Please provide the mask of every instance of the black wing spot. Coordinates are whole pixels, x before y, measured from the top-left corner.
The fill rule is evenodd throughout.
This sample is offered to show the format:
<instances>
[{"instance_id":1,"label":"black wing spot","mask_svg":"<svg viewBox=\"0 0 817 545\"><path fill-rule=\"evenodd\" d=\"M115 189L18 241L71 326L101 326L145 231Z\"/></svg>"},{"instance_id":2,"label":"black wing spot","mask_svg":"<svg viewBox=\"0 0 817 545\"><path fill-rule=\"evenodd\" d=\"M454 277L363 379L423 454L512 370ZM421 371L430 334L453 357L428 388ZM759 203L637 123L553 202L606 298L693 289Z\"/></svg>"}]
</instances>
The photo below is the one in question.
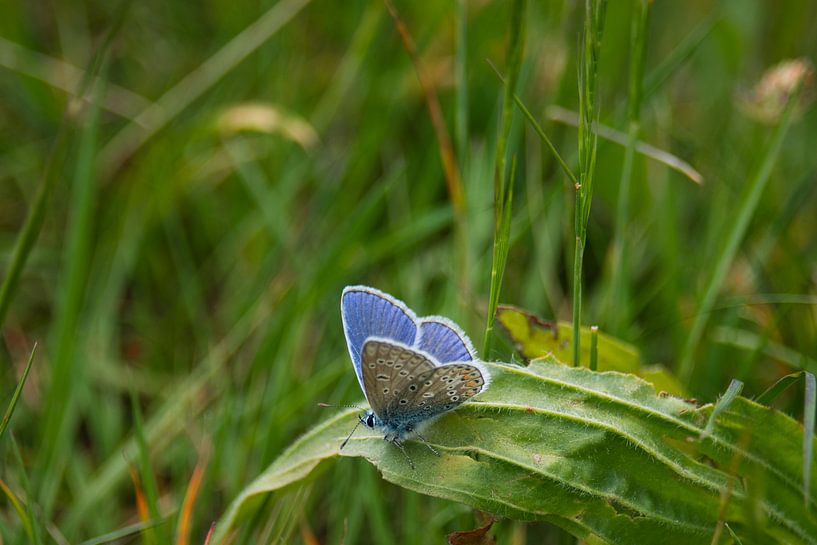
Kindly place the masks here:
<instances>
[{"instance_id":1,"label":"black wing spot","mask_svg":"<svg viewBox=\"0 0 817 545\"><path fill-rule=\"evenodd\" d=\"M415 391L417 390L417 386L414 384L413 384L409 386L409 390L411 391Z\"/></svg>"},{"instance_id":2,"label":"black wing spot","mask_svg":"<svg viewBox=\"0 0 817 545\"><path fill-rule=\"evenodd\" d=\"M404 398L405 399L401 399L399 402L400 405L406 405L408 402L408 400Z\"/></svg>"}]
</instances>

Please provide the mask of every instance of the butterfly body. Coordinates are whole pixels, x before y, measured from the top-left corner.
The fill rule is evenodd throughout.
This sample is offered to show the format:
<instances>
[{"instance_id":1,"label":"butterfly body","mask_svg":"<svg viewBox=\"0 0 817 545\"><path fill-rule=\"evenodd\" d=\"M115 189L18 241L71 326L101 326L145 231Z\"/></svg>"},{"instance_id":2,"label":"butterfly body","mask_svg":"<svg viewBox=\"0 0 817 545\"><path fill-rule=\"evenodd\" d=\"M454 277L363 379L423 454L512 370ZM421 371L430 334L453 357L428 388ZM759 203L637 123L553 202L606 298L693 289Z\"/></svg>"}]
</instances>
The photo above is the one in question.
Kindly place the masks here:
<instances>
[{"instance_id":1,"label":"butterfly body","mask_svg":"<svg viewBox=\"0 0 817 545\"><path fill-rule=\"evenodd\" d=\"M475 352L468 337L451 321L442 317L419 318L402 302L380 291L364 286L354 286L345 288L341 301L342 318L349 351L359 382L371 408L359 418L359 423L384 433L384 438L402 447L402 442L438 416L455 408L487 387L490 377L487 370L477 361Z\"/></svg>"}]
</instances>

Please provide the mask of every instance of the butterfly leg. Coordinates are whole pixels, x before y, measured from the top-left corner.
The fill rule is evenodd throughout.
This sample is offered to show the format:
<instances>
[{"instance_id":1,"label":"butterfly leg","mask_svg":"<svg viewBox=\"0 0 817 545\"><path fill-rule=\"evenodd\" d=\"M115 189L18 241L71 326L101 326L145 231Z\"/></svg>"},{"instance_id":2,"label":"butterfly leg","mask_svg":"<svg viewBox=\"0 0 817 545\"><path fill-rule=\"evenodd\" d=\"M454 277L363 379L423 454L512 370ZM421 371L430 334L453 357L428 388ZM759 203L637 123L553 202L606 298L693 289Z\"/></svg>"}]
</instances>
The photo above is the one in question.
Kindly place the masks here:
<instances>
[{"instance_id":1,"label":"butterfly leg","mask_svg":"<svg viewBox=\"0 0 817 545\"><path fill-rule=\"evenodd\" d=\"M415 465L407 453L406 449L402 442L401 442L395 437L389 440L400 449L407 460L410 466L413 470L416 469Z\"/></svg>"},{"instance_id":2,"label":"butterfly leg","mask_svg":"<svg viewBox=\"0 0 817 545\"><path fill-rule=\"evenodd\" d=\"M442 455L433 447L431 445L423 436L416 432L416 436L430 449L432 453L439 457Z\"/></svg>"}]
</instances>

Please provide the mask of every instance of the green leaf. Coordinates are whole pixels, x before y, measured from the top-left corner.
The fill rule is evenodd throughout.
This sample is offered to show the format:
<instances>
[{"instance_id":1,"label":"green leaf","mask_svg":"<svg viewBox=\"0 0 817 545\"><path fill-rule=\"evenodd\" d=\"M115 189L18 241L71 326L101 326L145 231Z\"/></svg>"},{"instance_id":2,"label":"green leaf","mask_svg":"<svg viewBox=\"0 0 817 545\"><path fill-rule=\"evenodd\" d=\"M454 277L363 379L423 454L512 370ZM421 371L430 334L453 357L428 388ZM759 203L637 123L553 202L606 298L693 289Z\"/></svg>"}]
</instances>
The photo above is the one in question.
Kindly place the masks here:
<instances>
[{"instance_id":1,"label":"green leaf","mask_svg":"<svg viewBox=\"0 0 817 545\"><path fill-rule=\"evenodd\" d=\"M643 379L652 384L656 391L678 396L683 397L687 397L687 390L677 377L663 365L655 364L641 368L636 374Z\"/></svg>"},{"instance_id":2,"label":"green leaf","mask_svg":"<svg viewBox=\"0 0 817 545\"><path fill-rule=\"evenodd\" d=\"M551 355L562 362L569 363L572 358L572 325L567 322L551 322L545 321L526 311L509 305L499 305L497 312L497 320L513 343L517 351L527 360L531 360ZM612 370L635 373L640 369L640 355L637 348L599 331L598 336L598 362L599 370ZM583 327L581 331L582 337L582 351L581 362L583 366L588 366L590 361L591 327Z\"/></svg>"},{"instance_id":3,"label":"green leaf","mask_svg":"<svg viewBox=\"0 0 817 545\"><path fill-rule=\"evenodd\" d=\"M357 411L353 409L334 415L302 436L235 499L218 525L213 543L221 543L241 519L255 512L268 494L304 480L322 461L341 455L364 457L376 466L386 480L420 493L459 502L512 519L549 521L582 538L617 544L709 544L717 525L726 523L746 543L817 543L817 523L807 513L801 493L803 428L789 416L737 396L719 414L708 437L700 437L714 409L709 405L699 408L679 398L657 395L649 384L633 375L568 367L551 358L534 361L529 367L487 362L493 377L491 387L476 399L432 423L423 435L443 455L436 457L421 442L409 441L405 446L417 469L410 468L401 451L374 432L357 431L342 453L338 447L354 425Z\"/></svg>"},{"instance_id":4,"label":"green leaf","mask_svg":"<svg viewBox=\"0 0 817 545\"><path fill-rule=\"evenodd\" d=\"M527 311L508 305L499 305L497 312L497 320L522 357L529 361L537 358L552 356L564 363L572 361L572 324L565 322L548 322ZM640 355L637 347L597 331L597 369L604 371L618 371L636 374L651 383L657 391L663 391L673 395L686 396L686 389L675 376L661 365L642 366ZM581 366L591 367L591 355L593 348L593 336L592 327L581 327Z\"/></svg>"}]
</instances>

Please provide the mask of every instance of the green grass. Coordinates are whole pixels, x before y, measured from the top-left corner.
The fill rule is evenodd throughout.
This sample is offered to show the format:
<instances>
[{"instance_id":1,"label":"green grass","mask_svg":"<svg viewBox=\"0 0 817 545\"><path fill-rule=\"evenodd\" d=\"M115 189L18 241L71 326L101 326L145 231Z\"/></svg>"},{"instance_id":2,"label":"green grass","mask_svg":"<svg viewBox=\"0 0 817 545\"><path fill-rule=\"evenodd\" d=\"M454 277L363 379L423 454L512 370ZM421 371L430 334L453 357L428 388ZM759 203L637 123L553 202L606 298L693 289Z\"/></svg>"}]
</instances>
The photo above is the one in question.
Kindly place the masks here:
<instances>
[{"instance_id":1,"label":"green grass","mask_svg":"<svg viewBox=\"0 0 817 545\"><path fill-rule=\"evenodd\" d=\"M7 415L0 438L0 535L0 543L126 542L161 543L178 537L184 501L198 463L205 467L191 516L190 544L199 544L232 499L300 435L325 416L317 402L356 403L362 400L346 351L338 309L342 287L363 282L397 295L421 314L446 314L464 327L487 360L510 361L512 351L490 324L496 303L511 303L550 318L596 326L638 346L644 363L662 363L681 377L691 397L713 402L738 379L744 396L756 396L817 360L817 183L817 112L791 106L776 123L764 124L748 115L740 102L766 69L787 58L817 58L813 29L817 8L807 0L711 7L659 2L605 2L604 17L587 22L585 3L493 2L394 3L416 46L419 64L412 61L383 3L215 1L207 2L56 2L51 12L12 3L0 6L0 322L0 406ZM309 484L272 495L238 536L238 543L307 543L313 533L321 544L441 543L447 533L477 526L469 508L388 485L366 461L345 459L324 466ZM773 390L773 406L813 424L814 382L799 375ZM455 204L418 70L436 95L460 178L462 202ZM568 543L565 531L541 522L523 527L505 520L494 526L501 543ZM229 129L221 120L235 105L261 104L283 124L252 131ZM641 153L647 143L703 173L702 186ZM554 104L578 115L580 130L546 115ZM627 136L623 147L590 130L594 120ZM130 468L137 470L148 516L140 516ZM312 128L318 140L298 140L296 119ZM57 62L75 66L83 76L55 68ZM64 88L85 98L74 102Z\"/></svg>"}]
</instances>

